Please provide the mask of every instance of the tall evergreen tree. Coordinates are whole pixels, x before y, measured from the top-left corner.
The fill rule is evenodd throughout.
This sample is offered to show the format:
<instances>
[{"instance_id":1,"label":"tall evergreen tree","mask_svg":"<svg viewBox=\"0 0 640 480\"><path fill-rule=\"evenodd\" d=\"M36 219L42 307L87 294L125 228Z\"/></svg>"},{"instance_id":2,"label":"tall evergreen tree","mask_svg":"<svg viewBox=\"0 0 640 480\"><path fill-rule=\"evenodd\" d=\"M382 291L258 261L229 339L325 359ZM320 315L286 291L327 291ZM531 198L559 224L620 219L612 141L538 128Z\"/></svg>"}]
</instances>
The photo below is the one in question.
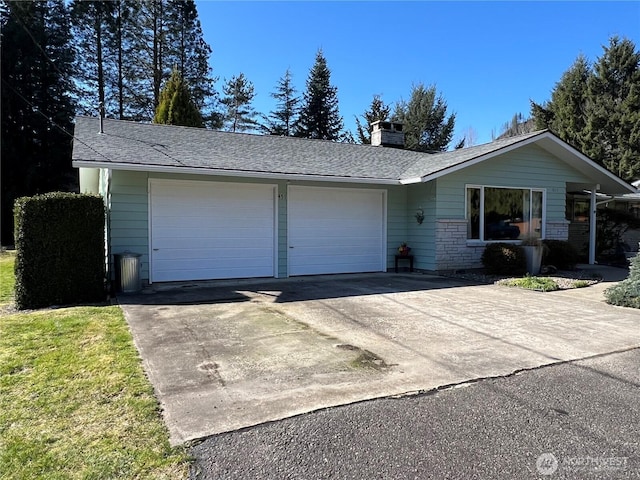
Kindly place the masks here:
<instances>
[{"instance_id":1,"label":"tall evergreen tree","mask_svg":"<svg viewBox=\"0 0 640 480\"><path fill-rule=\"evenodd\" d=\"M422 83L412 87L410 102L398 101L392 118L404 124L403 130L405 134L405 148L417 151L430 152L445 151L451 141L455 124L455 114L453 113L447 116L447 104L441 94L437 94L435 86L425 87Z\"/></svg>"},{"instance_id":2,"label":"tall evergreen tree","mask_svg":"<svg viewBox=\"0 0 640 480\"><path fill-rule=\"evenodd\" d=\"M114 19L115 3L99 1L73 0L70 5L73 35L75 39L75 44L78 48L76 72L76 86L79 103L80 113L87 115L95 115L100 104L107 110L112 110L111 105L107 105L105 98L109 98L109 104L115 98L111 95L107 96L108 84L106 66L109 62L108 56L107 37L112 33L111 23Z\"/></svg>"},{"instance_id":3,"label":"tall evergreen tree","mask_svg":"<svg viewBox=\"0 0 640 480\"><path fill-rule=\"evenodd\" d=\"M612 37L602 56L595 63L593 73L588 82L588 91L590 106L586 129L586 142L588 146L585 153L605 165L609 170L626 179L633 180L640 178L640 53L631 40Z\"/></svg>"},{"instance_id":4,"label":"tall evergreen tree","mask_svg":"<svg viewBox=\"0 0 640 480\"><path fill-rule=\"evenodd\" d=\"M13 244L12 210L14 201L17 197L57 190L73 190L78 188L77 174L71 167L71 139L68 133L64 133L61 129L71 132L75 106L69 95L72 88L70 81L73 64L73 53L68 11L63 0L49 0L40 2L1 2L0 7L0 27L2 31L1 56L2 83L1 94L1 128L0 151L2 174L2 243Z\"/></svg>"},{"instance_id":5,"label":"tall evergreen tree","mask_svg":"<svg viewBox=\"0 0 640 480\"><path fill-rule=\"evenodd\" d=\"M239 132L256 129L258 126L256 119L257 114L252 105L252 101L255 96L253 84L247 79L243 73L237 76L234 76L223 85L223 97L220 102L225 106L224 122L228 131Z\"/></svg>"},{"instance_id":6,"label":"tall evergreen tree","mask_svg":"<svg viewBox=\"0 0 640 480\"><path fill-rule=\"evenodd\" d=\"M361 115L363 122L356 116L356 131L357 139L360 144L371 144L371 124L376 121L387 121L391 112L391 106L385 104L379 95L374 95L369 109Z\"/></svg>"},{"instance_id":7,"label":"tall evergreen tree","mask_svg":"<svg viewBox=\"0 0 640 480\"><path fill-rule=\"evenodd\" d=\"M202 117L191 96L191 93L188 86L182 77L176 67L161 92L160 99L153 121L155 123L196 127L203 127Z\"/></svg>"},{"instance_id":8,"label":"tall evergreen tree","mask_svg":"<svg viewBox=\"0 0 640 480\"><path fill-rule=\"evenodd\" d=\"M271 92L271 97L277 100L276 109L270 112L266 119L267 123L262 127L267 134L283 136L289 136L293 135L293 127L296 119L300 100L292 83L292 76L288 68L283 76L279 80L275 92Z\"/></svg>"},{"instance_id":9,"label":"tall evergreen tree","mask_svg":"<svg viewBox=\"0 0 640 480\"><path fill-rule=\"evenodd\" d=\"M339 113L337 88L330 83L330 71L321 49L317 51L315 63L310 72L306 84L306 91L304 92L300 114L295 126L295 136L309 138L331 140L340 140L343 127L343 120Z\"/></svg>"},{"instance_id":10,"label":"tall evergreen tree","mask_svg":"<svg viewBox=\"0 0 640 480\"><path fill-rule=\"evenodd\" d=\"M212 117L215 104L214 80L208 62L211 49L204 40L194 0L117 0L122 6L122 13L120 35L113 35L124 41L115 43L116 47L123 46L121 53L125 59L122 78L125 103L124 108L130 118L138 120L148 120L152 118L159 102L161 87L169 77L174 66L178 69L191 88L193 98L200 111Z\"/></svg>"},{"instance_id":11,"label":"tall evergreen tree","mask_svg":"<svg viewBox=\"0 0 640 480\"><path fill-rule=\"evenodd\" d=\"M555 86L549 101L542 105L532 102L532 111L537 127L548 127L566 141L575 146L591 158L627 181L632 181L640 178L640 53L631 40L612 37L603 54L591 68L584 57L580 56Z\"/></svg>"},{"instance_id":12,"label":"tall evergreen tree","mask_svg":"<svg viewBox=\"0 0 640 480\"><path fill-rule=\"evenodd\" d=\"M195 0L169 0L166 7L167 27L167 48L166 63L172 67L176 67L182 77L190 86L195 104L202 113L209 105L209 98L215 95L214 86L214 81L209 63L209 58L212 52L211 48L205 41L197 11Z\"/></svg>"},{"instance_id":13,"label":"tall evergreen tree","mask_svg":"<svg viewBox=\"0 0 640 480\"><path fill-rule=\"evenodd\" d=\"M591 68L586 57L580 55L569 69L562 76L559 82L557 82L551 95L551 100L543 105L539 105L532 102L532 111L536 128L548 128L572 145L581 150L585 148L584 140L586 125L588 101L588 80L591 75Z\"/></svg>"},{"instance_id":14,"label":"tall evergreen tree","mask_svg":"<svg viewBox=\"0 0 640 480\"><path fill-rule=\"evenodd\" d=\"M105 40L108 51L107 80L111 91L110 96L115 99L107 112L119 119L134 119L136 115L135 106L140 103L141 93L134 85L139 71L137 57L137 42L141 31L137 20L140 14L140 4L138 0L111 0L112 8L112 17L109 23L110 33Z\"/></svg>"}]
</instances>

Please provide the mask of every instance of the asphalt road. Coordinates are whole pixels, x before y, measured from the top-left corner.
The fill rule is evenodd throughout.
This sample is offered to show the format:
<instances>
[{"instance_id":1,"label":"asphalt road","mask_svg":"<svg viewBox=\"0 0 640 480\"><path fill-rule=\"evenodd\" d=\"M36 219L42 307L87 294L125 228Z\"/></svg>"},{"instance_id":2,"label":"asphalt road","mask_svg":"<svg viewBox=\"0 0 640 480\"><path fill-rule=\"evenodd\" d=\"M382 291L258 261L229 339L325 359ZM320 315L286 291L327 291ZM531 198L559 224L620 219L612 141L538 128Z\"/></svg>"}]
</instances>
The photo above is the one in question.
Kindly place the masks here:
<instances>
[{"instance_id":1,"label":"asphalt road","mask_svg":"<svg viewBox=\"0 0 640 480\"><path fill-rule=\"evenodd\" d=\"M191 453L195 459L191 473L191 479L453 479L565 479L640 478L640 348L589 359L531 370L503 378L482 380L458 387L410 397L377 400L328 409L239 431L214 436L192 447Z\"/></svg>"}]
</instances>

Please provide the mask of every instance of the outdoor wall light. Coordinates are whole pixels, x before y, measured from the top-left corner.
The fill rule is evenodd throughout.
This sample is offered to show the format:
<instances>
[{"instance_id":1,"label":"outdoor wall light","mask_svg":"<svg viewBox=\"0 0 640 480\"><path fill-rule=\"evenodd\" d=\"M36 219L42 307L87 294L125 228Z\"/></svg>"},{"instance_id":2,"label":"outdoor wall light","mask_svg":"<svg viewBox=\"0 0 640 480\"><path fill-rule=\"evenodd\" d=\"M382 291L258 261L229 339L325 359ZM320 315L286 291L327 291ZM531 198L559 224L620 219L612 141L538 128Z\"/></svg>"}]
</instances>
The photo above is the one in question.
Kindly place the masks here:
<instances>
[{"instance_id":1,"label":"outdoor wall light","mask_svg":"<svg viewBox=\"0 0 640 480\"><path fill-rule=\"evenodd\" d=\"M418 224L422 224L424 220L424 212L422 208L418 208L418 209L415 215L416 220Z\"/></svg>"}]
</instances>

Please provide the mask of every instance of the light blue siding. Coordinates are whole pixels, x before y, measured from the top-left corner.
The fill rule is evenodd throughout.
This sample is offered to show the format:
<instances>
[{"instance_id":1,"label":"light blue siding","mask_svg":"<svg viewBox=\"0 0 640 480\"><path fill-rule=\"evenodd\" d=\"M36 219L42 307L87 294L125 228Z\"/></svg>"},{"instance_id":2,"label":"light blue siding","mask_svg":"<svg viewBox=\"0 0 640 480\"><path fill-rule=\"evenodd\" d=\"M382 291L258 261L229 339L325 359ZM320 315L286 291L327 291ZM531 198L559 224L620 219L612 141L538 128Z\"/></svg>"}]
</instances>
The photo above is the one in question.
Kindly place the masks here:
<instances>
[{"instance_id":1,"label":"light blue siding","mask_svg":"<svg viewBox=\"0 0 640 480\"><path fill-rule=\"evenodd\" d=\"M386 191L387 205L386 215L387 229L387 268L392 270L398 246L405 241L410 245L415 256L416 268L430 270L436 269L436 224L438 219L465 219L465 185L470 184L515 187L544 188L546 192L546 207L547 221L565 219L566 183L590 183L586 177L535 145L530 145L463 169L426 183L405 186L399 185L390 186L370 184L354 184L338 182L311 182L212 176L113 171L111 182L111 207L110 222L111 254L129 250L143 254L142 276L144 281L149 279L149 209L148 186L150 178L220 182L235 182L268 184L277 185L277 273L279 277L287 277L288 248L287 231L287 185L349 188L382 189ZM422 224L416 223L415 214L420 207L426 215ZM104 171L99 184L104 184Z\"/></svg>"},{"instance_id":2,"label":"light blue siding","mask_svg":"<svg viewBox=\"0 0 640 480\"><path fill-rule=\"evenodd\" d=\"M387 269L390 270L394 268L395 255L399 246L403 242L408 242L407 219L407 192L406 187L400 186L391 186L387 188Z\"/></svg>"},{"instance_id":3,"label":"light blue siding","mask_svg":"<svg viewBox=\"0 0 640 480\"><path fill-rule=\"evenodd\" d=\"M407 240L406 201L406 189L402 186L385 186L365 184L350 184L338 182L289 182L282 180L258 179L196 175L185 175L138 172L113 171L111 182L111 212L110 221L111 253L120 253L127 250L143 254L141 275L144 282L149 280L149 205L148 186L150 178L220 182L273 184L277 185L277 269L279 277L287 277L288 246L287 237L287 185L315 186L341 188L358 188L383 189L387 191L387 267L392 269L394 260L393 256L400 243Z\"/></svg>"},{"instance_id":4,"label":"light blue siding","mask_svg":"<svg viewBox=\"0 0 640 480\"><path fill-rule=\"evenodd\" d=\"M142 254L141 277L146 280L149 278L148 215L148 196L147 192L148 174L144 172L112 171L110 190L111 194L110 227L111 247L111 255L129 251Z\"/></svg>"},{"instance_id":5,"label":"light blue siding","mask_svg":"<svg viewBox=\"0 0 640 480\"><path fill-rule=\"evenodd\" d=\"M464 197L466 184L514 187L545 188L547 197L547 221L565 219L566 182L588 183L588 179L582 174L535 145L529 145L478 164L463 169L437 179L438 198L436 216L441 219L464 219L465 212Z\"/></svg>"},{"instance_id":6,"label":"light blue siding","mask_svg":"<svg viewBox=\"0 0 640 480\"><path fill-rule=\"evenodd\" d=\"M411 253L415 256L415 268L427 270L433 270L435 266L435 232L436 206L437 186L435 181L425 183L412 185L408 186L407 210L406 217L408 224L408 236L407 240L408 244L412 249ZM418 224L415 215L420 207L423 211L425 217L422 224Z\"/></svg>"}]
</instances>

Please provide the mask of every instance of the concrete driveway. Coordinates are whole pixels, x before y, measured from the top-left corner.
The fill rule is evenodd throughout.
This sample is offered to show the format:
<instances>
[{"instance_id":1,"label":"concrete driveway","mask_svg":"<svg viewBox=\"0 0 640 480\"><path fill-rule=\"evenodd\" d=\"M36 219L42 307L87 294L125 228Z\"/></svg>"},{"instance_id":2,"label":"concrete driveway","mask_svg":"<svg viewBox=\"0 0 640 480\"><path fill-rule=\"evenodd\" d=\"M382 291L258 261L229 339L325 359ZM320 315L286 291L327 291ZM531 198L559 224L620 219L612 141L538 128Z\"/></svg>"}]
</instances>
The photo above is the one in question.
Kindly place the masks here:
<instances>
[{"instance_id":1,"label":"concrete driveway","mask_svg":"<svg viewBox=\"0 0 640 480\"><path fill-rule=\"evenodd\" d=\"M159 401L174 444L324 408L380 397L425 391L477 379L511 374L521 370L640 346L640 311L605 305L601 294L605 284L574 291L542 293L491 285L472 285L453 279L421 274L370 274L295 278L282 280L181 284L154 288L150 292L119 299Z\"/></svg>"}]
</instances>

